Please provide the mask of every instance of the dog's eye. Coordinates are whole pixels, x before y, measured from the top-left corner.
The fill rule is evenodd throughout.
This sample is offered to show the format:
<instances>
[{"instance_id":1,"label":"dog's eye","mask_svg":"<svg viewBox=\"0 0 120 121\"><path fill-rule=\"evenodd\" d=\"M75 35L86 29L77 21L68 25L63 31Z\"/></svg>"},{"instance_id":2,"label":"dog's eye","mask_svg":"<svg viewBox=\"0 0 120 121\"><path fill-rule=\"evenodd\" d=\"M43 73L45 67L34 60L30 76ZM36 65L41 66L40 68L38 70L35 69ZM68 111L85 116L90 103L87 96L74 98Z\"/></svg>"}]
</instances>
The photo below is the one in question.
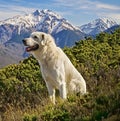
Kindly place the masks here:
<instances>
[{"instance_id":1,"label":"dog's eye","mask_svg":"<svg viewBox=\"0 0 120 121\"><path fill-rule=\"evenodd\" d=\"M36 36L32 37L35 39L38 39L38 37Z\"/></svg>"}]
</instances>

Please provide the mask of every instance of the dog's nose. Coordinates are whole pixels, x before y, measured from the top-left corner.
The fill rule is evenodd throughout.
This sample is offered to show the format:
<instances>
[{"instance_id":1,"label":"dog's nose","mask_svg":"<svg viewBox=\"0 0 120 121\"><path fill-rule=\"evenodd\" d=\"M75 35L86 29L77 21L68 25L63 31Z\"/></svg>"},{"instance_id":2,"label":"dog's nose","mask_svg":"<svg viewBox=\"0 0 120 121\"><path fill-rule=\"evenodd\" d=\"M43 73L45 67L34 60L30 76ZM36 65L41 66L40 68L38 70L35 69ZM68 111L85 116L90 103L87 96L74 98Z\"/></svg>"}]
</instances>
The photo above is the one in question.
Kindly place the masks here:
<instances>
[{"instance_id":1,"label":"dog's nose","mask_svg":"<svg viewBox=\"0 0 120 121\"><path fill-rule=\"evenodd\" d=\"M22 41L25 46L26 44L26 40L24 38Z\"/></svg>"}]
</instances>

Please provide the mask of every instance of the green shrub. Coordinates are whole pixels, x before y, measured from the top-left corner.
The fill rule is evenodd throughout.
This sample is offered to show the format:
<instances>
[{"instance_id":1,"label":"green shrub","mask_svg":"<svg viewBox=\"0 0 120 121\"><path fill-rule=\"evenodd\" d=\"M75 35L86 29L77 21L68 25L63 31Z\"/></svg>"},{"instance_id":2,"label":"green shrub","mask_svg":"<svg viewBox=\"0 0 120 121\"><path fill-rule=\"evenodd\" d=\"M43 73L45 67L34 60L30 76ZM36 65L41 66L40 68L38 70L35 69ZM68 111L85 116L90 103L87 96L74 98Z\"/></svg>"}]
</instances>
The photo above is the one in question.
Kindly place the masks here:
<instances>
[{"instance_id":1,"label":"green shrub","mask_svg":"<svg viewBox=\"0 0 120 121\"><path fill-rule=\"evenodd\" d=\"M33 114L32 115L28 114L25 114L23 118L23 121L37 121L37 116Z\"/></svg>"},{"instance_id":2,"label":"green shrub","mask_svg":"<svg viewBox=\"0 0 120 121\"><path fill-rule=\"evenodd\" d=\"M69 114L69 112L61 106L57 107L51 106L49 106L42 115L42 119L45 121L71 121Z\"/></svg>"},{"instance_id":3,"label":"green shrub","mask_svg":"<svg viewBox=\"0 0 120 121\"><path fill-rule=\"evenodd\" d=\"M111 34L102 33L97 36L96 39L88 38L86 40L82 40L76 43L76 45L70 48L64 48L65 53L67 54L71 61L86 80L87 88L87 94L83 96L77 95L70 95L64 103L60 104L57 98L57 103L54 107L48 104L48 92L45 83L42 78L39 65L36 59L31 56L17 64L10 65L0 70L0 117L4 120L12 121L15 120L22 120L16 118L16 114L21 114L24 121L38 121L36 120L45 121L43 120L50 121L103 121L101 120L108 121L114 119L119 121L120 107L120 28ZM37 115L30 113L24 114L26 107L28 112L37 112Z\"/></svg>"}]
</instances>

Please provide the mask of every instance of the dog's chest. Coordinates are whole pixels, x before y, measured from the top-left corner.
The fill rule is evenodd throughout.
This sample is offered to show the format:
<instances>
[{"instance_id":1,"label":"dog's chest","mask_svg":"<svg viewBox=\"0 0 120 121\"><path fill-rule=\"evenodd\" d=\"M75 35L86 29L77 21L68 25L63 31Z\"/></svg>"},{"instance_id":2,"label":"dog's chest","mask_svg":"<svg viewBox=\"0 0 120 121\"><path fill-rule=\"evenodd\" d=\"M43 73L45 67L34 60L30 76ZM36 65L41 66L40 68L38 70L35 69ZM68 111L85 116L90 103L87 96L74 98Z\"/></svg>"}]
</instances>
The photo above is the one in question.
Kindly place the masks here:
<instances>
[{"instance_id":1,"label":"dog's chest","mask_svg":"<svg viewBox=\"0 0 120 121\"><path fill-rule=\"evenodd\" d=\"M55 61L55 57L54 59L52 55L51 57L47 57L42 60L42 62L40 62L41 70L41 71L45 77L46 77L50 76L53 71L53 69L55 66L56 62Z\"/></svg>"}]
</instances>

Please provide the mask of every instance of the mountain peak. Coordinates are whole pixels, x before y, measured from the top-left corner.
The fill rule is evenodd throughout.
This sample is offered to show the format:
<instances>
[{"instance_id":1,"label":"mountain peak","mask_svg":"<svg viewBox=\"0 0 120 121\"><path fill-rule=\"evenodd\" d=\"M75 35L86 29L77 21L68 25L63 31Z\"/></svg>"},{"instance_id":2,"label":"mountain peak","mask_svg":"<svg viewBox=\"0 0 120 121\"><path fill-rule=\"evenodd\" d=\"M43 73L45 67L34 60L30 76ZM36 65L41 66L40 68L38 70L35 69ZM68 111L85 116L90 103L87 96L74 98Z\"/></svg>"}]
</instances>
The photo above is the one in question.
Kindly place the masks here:
<instances>
[{"instance_id":1,"label":"mountain peak","mask_svg":"<svg viewBox=\"0 0 120 121\"><path fill-rule=\"evenodd\" d=\"M53 11L48 9L45 9L41 11L45 12L44 13L52 12L55 13Z\"/></svg>"},{"instance_id":2,"label":"mountain peak","mask_svg":"<svg viewBox=\"0 0 120 121\"><path fill-rule=\"evenodd\" d=\"M99 22L104 23L108 25L109 25L110 23L111 26L115 24L116 24L118 23L113 20L113 19L105 17L103 18L99 18L94 21L101 23ZM109 27L110 26L108 26L108 27Z\"/></svg>"},{"instance_id":3,"label":"mountain peak","mask_svg":"<svg viewBox=\"0 0 120 121\"><path fill-rule=\"evenodd\" d=\"M55 12L52 11L47 9L43 9L45 10L36 10L32 13L18 16L16 16L0 22L0 25L11 25L17 27L16 32L18 32L18 35L22 34L23 30L24 32L27 31L41 31L51 34L55 33L53 34L55 34L60 32L64 30L78 31L80 32L82 31L78 28L74 26L65 19Z\"/></svg>"},{"instance_id":4,"label":"mountain peak","mask_svg":"<svg viewBox=\"0 0 120 121\"><path fill-rule=\"evenodd\" d=\"M99 17L101 18L97 18L105 22L110 21L114 21L115 22L112 18L104 17Z\"/></svg>"},{"instance_id":5,"label":"mountain peak","mask_svg":"<svg viewBox=\"0 0 120 121\"><path fill-rule=\"evenodd\" d=\"M118 25L115 21L109 18L100 18L96 19L94 21L90 22L87 24L81 26L80 29L87 34L94 35L95 35L106 30L107 29L113 26Z\"/></svg>"},{"instance_id":6,"label":"mountain peak","mask_svg":"<svg viewBox=\"0 0 120 121\"><path fill-rule=\"evenodd\" d=\"M33 13L34 16L37 16L41 13L39 12L41 11L37 10L34 12Z\"/></svg>"}]
</instances>

